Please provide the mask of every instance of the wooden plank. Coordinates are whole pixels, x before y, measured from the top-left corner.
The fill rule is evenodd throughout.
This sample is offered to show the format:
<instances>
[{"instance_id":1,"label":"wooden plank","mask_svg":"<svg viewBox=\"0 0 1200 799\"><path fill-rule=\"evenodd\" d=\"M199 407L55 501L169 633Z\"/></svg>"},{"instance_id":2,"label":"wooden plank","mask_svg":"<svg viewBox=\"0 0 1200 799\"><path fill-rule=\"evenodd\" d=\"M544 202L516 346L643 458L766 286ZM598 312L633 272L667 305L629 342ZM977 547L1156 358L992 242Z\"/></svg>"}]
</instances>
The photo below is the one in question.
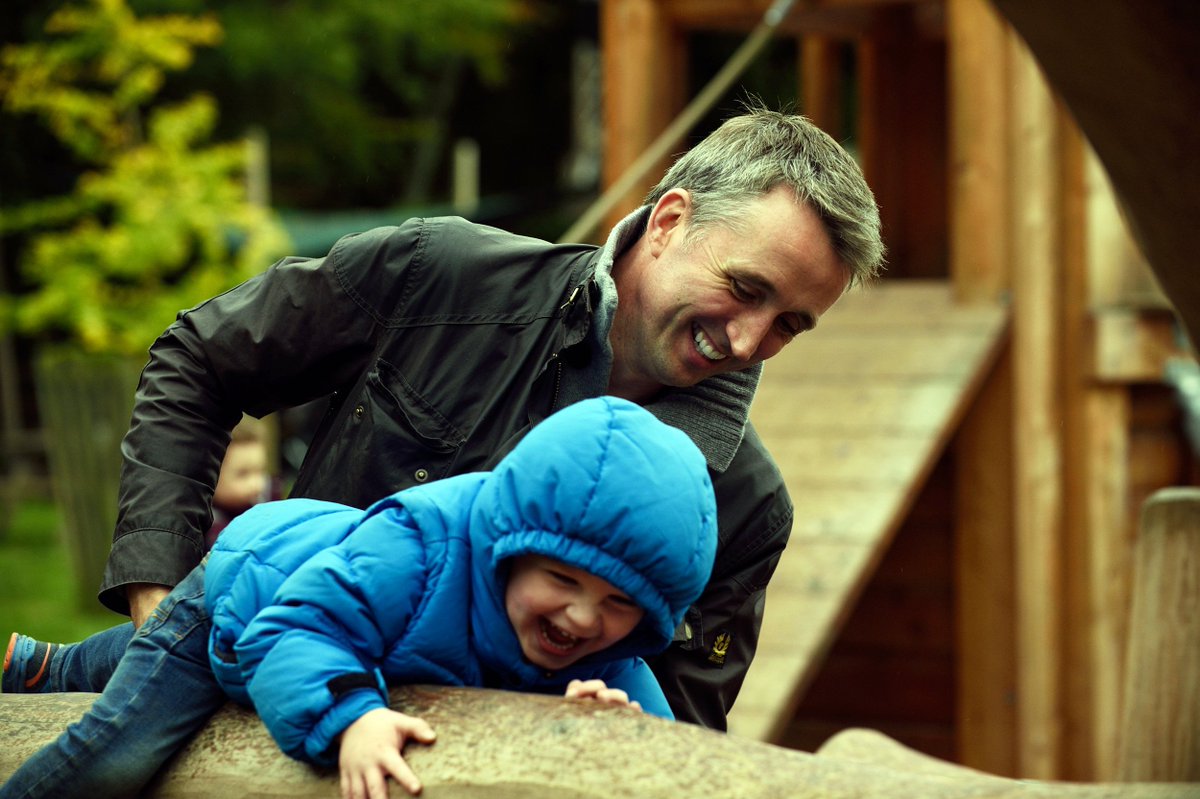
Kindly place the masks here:
<instances>
[{"instance_id":1,"label":"wooden plank","mask_svg":"<svg viewBox=\"0 0 1200 799\"><path fill-rule=\"evenodd\" d=\"M1060 673L1072 676L1062 685L1062 724L1072 733L1064 736L1059 775L1067 779L1091 779L1096 773L1095 743L1106 733L1097 727L1096 698L1100 664L1093 659L1093 575L1087 565L1091 563L1097 541L1108 544L1105 534L1122 521L1114 520L1096 530L1092 529L1088 503L1093 479L1114 466L1106 461L1103 439L1111 433L1107 427L1093 427L1088 412L1090 395L1097 389L1089 374L1090 351L1088 286L1091 278L1086 235L1088 193L1083 138L1069 116L1059 110L1061 198L1058 223L1061 232L1059 289L1061 312L1059 328L1061 402L1064 457L1063 462L1063 595L1060 603L1063 622Z\"/></svg>"},{"instance_id":2,"label":"wooden plank","mask_svg":"<svg viewBox=\"0 0 1200 799\"><path fill-rule=\"evenodd\" d=\"M604 146L602 181L605 187L612 185L668 125L678 111L683 108L686 70L686 55L684 37L665 14L658 0L605 0L600 6L600 35L602 43ZM625 215L639 206L643 197L669 164L665 158L660 167L651 171L641 187L631 191L612 211L603 229L608 230Z\"/></svg>"},{"instance_id":3,"label":"wooden plank","mask_svg":"<svg viewBox=\"0 0 1200 799\"><path fill-rule=\"evenodd\" d=\"M1119 780L1200 781L1200 646L1200 615L1195 611L1200 602L1200 487L1165 489L1154 494L1143 507L1136 550L1136 564L1122 730L1116 769Z\"/></svg>"},{"instance_id":4,"label":"wooden plank","mask_svg":"<svg viewBox=\"0 0 1200 799\"><path fill-rule=\"evenodd\" d=\"M958 664L958 763L998 775L1017 775L1015 694L1016 688L1013 504L1012 370L1010 353L1005 352L983 389L956 438L956 573Z\"/></svg>"},{"instance_id":5,"label":"wooden plank","mask_svg":"<svg viewBox=\"0 0 1200 799\"><path fill-rule=\"evenodd\" d=\"M900 437L926 435L954 407L960 392L959 384L951 379L905 380L883 381L831 380L819 384L803 383L803 404L797 403L788 393L788 388L799 378L785 379L771 371L766 378L779 390L757 398L753 408L754 421L760 432L785 433L801 428L811 432L820 430L823 435L836 437L877 436L887 433Z\"/></svg>"},{"instance_id":6,"label":"wooden plank","mask_svg":"<svg viewBox=\"0 0 1200 799\"><path fill-rule=\"evenodd\" d=\"M1085 489L1087 604L1081 625L1086 632L1087 658L1090 675L1090 732L1092 779L1103 781L1117 779L1114 755L1121 729L1121 697L1128 632L1132 568L1132 548L1129 534L1131 515L1129 503L1130 421L1131 413L1129 393L1120 387L1094 388L1085 399L1085 419L1089 431L1086 454L1088 484Z\"/></svg>"},{"instance_id":7,"label":"wooden plank","mask_svg":"<svg viewBox=\"0 0 1200 799\"><path fill-rule=\"evenodd\" d=\"M920 380L943 377L967 379L975 367L971 357L992 341L987 335L950 336L917 332L901 336L894 330L865 333L852 337L830 339L817 348L803 348L804 358L772 361L764 371L768 379L784 381L802 375L852 382L867 379L907 379Z\"/></svg>"},{"instance_id":8,"label":"wooden plank","mask_svg":"<svg viewBox=\"0 0 1200 799\"><path fill-rule=\"evenodd\" d=\"M844 139L842 104L842 66L843 44L829 37L813 35L800 36L799 57L800 94L802 101L800 110L820 128L839 141Z\"/></svg>"},{"instance_id":9,"label":"wooden plank","mask_svg":"<svg viewBox=\"0 0 1200 799\"><path fill-rule=\"evenodd\" d=\"M777 741L837 633L871 575L995 357L1007 322L1004 310L991 306L963 314L952 302L948 281L903 281L845 297L829 321L771 360L750 416L784 473L796 510L792 538L767 593L767 608L758 653L728 722L734 735ZM889 369L888 358L877 354L883 347L894 362L908 355L908 367ZM846 361L866 363L850 371L838 363Z\"/></svg>"},{"instance_id":10,"label":"wooden plank","mask_svg":"<svg viewBox=\"0 0 1200 799\"><path fill-rule=\"evenodd\" d=\"M1014 155L1010 177L1013 214L1010 247L1013 256L1015 400L1016 535L1019 761L1019 777L1059 778L1062 748L1061 635L1063 505L1061 408L1058 402L1059 281L1056 220L1057 202L1055 112L1047 86L1031 55L1014 36L1012 40L1012 102L1011 133Z\"/></svg>"},{"instance_id":11,"label":"wooden plank","mask_svg":"<svg viewBox=\"0 0 1200 799\"><path fill-rule=\"evenodd\" d=\"M946 211L947 194L945 64L943 43L921 35L916 7L895 5L876 9L877 26L873 35L861 37L858 43L859 86L857 142L864 174L878 201L889 252L889 274L901 278L947 276Z\"/></svg>"},{"instance_id":12,"label":"wooden plank","mask_svg":"<svg viewBox=\"0 0 1200 799\"><path fill-rule=\"evenodd\" d=\"M950 271L958 298L966 302L998 299L1009 286L1008 243L1004 221L1007 217L1007 184L1003 177L1008 167L1006 90L1008 52L1005 25L987 0L946 0L950 126L950 184L949 220Z\"/></svg>"},{"instance_id":13,"label":"wooden plank","mask_svg":"<svg viewBox=\"0 0 1200 799\"><path fill-rule=\"evenodd\" d=\"M1181 336L1176 318L1172 312L1163 310L1139 310L1128 308L1105 308L1097 311L1093 316L1094 350L1092 354L1093 374L1097 380L1126 383L1141 382L1162 382L1167 361L1175 357L1191 357Z\"/></svg>"}]
</instances>

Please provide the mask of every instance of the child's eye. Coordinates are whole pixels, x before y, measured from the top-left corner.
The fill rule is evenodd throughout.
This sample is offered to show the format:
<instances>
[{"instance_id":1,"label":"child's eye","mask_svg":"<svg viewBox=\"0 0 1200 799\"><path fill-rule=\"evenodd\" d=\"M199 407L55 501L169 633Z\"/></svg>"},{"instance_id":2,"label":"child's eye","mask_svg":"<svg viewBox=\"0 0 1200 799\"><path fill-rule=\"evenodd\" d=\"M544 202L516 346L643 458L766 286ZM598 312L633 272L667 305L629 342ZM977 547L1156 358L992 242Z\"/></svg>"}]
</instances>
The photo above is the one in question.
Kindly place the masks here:
<instances>
[{"instance_id":1,"label":"child's eye","mask_svg":"<svg viewBox=\"0 0 1200 799\"><path fill-rule=\"evenodd\" d=\"M624 609L635 609L639 606L630 598L623 595L610 595L609 599L611 603Z\"/></svg>"},{"instance_id":2,"label":"child's eye","mask_svg":"<svg viewBox=\"0 0 1200 799\"><path fill-rule=\"evenodd\" d=\"M564 573L550 569L547 569L547 573L557 582L563 585L572 586L578 584L575 579Z\"/></svg>"}]
</instances>

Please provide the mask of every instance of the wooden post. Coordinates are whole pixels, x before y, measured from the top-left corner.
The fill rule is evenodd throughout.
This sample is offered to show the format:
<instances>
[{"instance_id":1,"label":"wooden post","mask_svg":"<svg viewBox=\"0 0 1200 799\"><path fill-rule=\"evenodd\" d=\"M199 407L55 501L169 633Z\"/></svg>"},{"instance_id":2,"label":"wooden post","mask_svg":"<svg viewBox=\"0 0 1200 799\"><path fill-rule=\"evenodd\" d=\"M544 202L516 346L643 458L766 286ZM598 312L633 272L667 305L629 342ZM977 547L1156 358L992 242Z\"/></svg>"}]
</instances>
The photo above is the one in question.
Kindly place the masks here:
<instances>
[{"instance_id":1,"label":"wooden post","mask_svg":"<svg viewBox=\"0 0 1200 799\"><path fill-rule=\"evenodd\" d=\"M1143 507L1135 558L1134 595L1130 621L1130 637L1126 669L1123 722L1116 777L1123 780L1200 781L1200 551L1200 488L1164 488L1150 497Z\"/></svg>"},{"instance_id":2,"label":"wooden post","mask_svg":"<svg viewBox=\"0 0 1200 799\"><path fill-rule=\"evenodd\" d=\"M840 141L846 136L842 121L841 80L843 44L827 36L807 35L799 37L799 66L801 106L799 110L832 137Z\"/></svg>"},{"instance_id":3,"label":"wooden post","mask_svg":"<svg viewBox=\"0 0 1200 799\"><path fill-rule=\"evenodd\" d=\"M962 765L1004 776L1016 776L1019 772L1017 753L1014 563L1013 378L1011 347L1005 348L955 439L957 499L956 505L955 573L957 664L957 759Z\"/></svg>"},{"instance_id":4,"label":"wooden post","mask_svg":"<svg viewBox=\"0 0 1200 799\"><path fill-rule=\"evenodd\" d=\"M986 0L948 0L946 6L950 178L949 221L950 273L958 298L964 302L996 300L1009 286L1006 223L1008 187L1004 177L1008 167L1006 120L1008 115L1006 89L1008 53L1006 26Z\"/></svg>"},{"instance_id":5,"label":"wooden post","mask_svg":"<svg viewBox=\"0 0 1200 799\"><path fill-rule=\"evenodd\" d=\"M613 184L666 127L683 106L686 68L685 38L673 23L659 0L605 0L600 5L600 33L603 49L603 90L604 148L602 179L604 187ZM639 205L644 194L660 178L670 159L649 173L644 186L631 192L616 206L598 235L602 238L613 225Z\"/></svg>"},{"instance_id":6,"label":"wooden post","mask_svg":"<svg viewBox=\"0 0 1200 799\"><path fill-rule=\"evenodd\" d=\"M1060 270L1057 222L1058 200L1056 114L1048 88L1035 62L1020 41L1011 37L1012 107L1010 136L1012 144L1010 249L1014 300L1015 488L1018 749L1020 776L1048 779L1060 776L1062 739L1062 700L1061 696L1063 565L1062 407L1060 401Z\"/></svg>"}]
</instances>

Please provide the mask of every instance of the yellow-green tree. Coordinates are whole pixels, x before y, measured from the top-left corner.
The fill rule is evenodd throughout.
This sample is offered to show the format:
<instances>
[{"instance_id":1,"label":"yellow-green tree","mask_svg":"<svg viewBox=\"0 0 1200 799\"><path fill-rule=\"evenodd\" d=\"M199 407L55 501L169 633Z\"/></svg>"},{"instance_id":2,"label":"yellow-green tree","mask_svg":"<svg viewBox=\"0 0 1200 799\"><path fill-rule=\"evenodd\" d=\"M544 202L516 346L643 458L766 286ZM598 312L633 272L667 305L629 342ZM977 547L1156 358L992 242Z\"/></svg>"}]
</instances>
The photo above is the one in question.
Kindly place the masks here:
<instances>
[{"instance_id":1,"label":"yellow-green tree","mask_svg":"<svg viewBox=\"0 0 1200 799\"><path fill-rule=\"evenodd\" d=\"M22 332L72 344L90 352L140 354L178 312L251 276L287 248L286 237L270 210L250 203L245 189L246 147L241 143L210 143L217 112L213 99L202 92L174 105L153 103L168 71L187 69L196 47L215 45L221 38L220 25L210 16L137 17L122 0L87 0L65 4L48 19L46 40L7 47L0 54L0 97L4 114L35 114L70 152L88 166L71 194L0 209L0 234L25 233L18 262L25 285L2 302L3 319Z\"/></svg>"}]
</instances>

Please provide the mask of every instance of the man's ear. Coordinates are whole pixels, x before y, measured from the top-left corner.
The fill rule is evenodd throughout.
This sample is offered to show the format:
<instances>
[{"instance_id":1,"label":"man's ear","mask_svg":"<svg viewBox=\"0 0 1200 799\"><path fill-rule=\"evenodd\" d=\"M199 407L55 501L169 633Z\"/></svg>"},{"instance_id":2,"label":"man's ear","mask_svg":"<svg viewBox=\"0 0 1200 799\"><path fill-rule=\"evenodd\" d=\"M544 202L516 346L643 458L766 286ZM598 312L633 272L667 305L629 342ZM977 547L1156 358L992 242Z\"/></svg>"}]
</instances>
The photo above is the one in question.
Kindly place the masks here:
<instances>
[{"instance_id":1,"label":"man's ear","mask_svg":"<svg viewBox=\"0 0 1200 799\"><path fill-rule=\"evenodd\" d=\"M682 235L690 216L691 196L687 190L675 188L668 191L660 198L652 209L648 221L646 235L651 254L658 258L672 237Z\"/></svg>"}]
</instances>

